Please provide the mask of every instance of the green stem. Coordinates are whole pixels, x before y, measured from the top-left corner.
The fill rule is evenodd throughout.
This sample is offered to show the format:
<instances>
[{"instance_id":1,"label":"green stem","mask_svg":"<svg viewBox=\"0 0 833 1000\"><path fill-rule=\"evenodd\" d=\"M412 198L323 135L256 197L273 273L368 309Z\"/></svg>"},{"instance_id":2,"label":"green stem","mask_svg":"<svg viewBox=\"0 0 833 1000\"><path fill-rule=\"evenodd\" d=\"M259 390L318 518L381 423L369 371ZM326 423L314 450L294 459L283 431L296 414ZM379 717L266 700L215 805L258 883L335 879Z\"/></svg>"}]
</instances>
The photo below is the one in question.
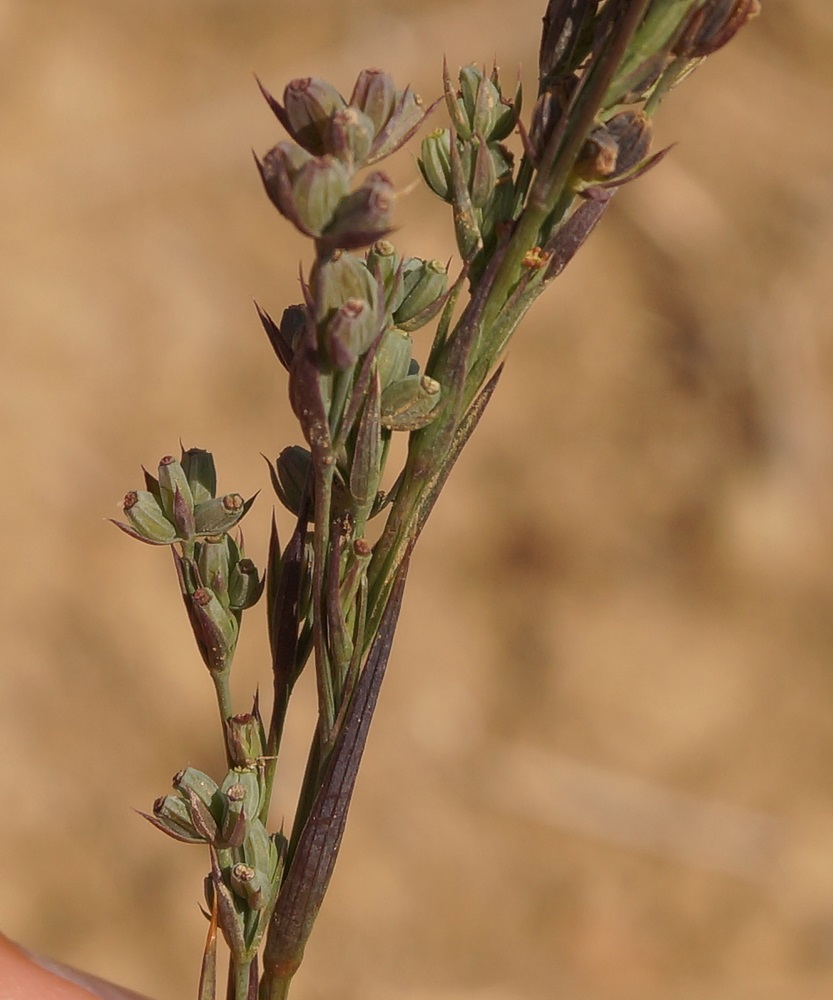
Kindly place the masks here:
<instances>
[{"instance_id":1,"label":"green stem","mask_svg":"<svg viewBox=\"0 0 833 1000\"><path fill-rule=\"evenodd\" d=\"M233 712L229 681L230 670L227 668L220 672L212 671L211 675L214 685L217 702L222 724L223 742L227 763L229 768L233 767L233 762L227 740L227 720L233 716Z\"/></svg>"},{"instance_id":2,"label":"green stem","mask_svg":"<svg viewBox=\"0 0 833 1000\"><path fill-rule=\"evenodd\" d=\"M251 960L241 963L232 963L229 969L229 981L233 991L232 995L235 1000L248 1000L249 990L249 985L251 977L252 962Z\"/></svg>"}]
</instances>

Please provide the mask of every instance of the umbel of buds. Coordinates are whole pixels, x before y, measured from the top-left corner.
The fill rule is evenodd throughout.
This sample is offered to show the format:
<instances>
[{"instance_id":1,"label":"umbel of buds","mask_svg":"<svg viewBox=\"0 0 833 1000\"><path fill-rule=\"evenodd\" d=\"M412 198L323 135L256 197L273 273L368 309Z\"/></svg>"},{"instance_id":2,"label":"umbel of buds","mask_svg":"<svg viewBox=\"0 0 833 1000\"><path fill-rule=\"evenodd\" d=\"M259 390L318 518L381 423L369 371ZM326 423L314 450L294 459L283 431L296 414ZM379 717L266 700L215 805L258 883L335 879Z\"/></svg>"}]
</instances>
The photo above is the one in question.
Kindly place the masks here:
<instances>
[{"instance_id":1,"label":"umbel of buds","mask_svg":"<svg viewBox=\"0 0 833 1000\"><path fill-rule=\"evenodd\" d=\"M293 141L280 142L256 162L267 194L277 210L304 234L316 240L320 253L328 254L339 249L356 249L368 246L392 231L393 184L381 170L371 173L353 190L352 181L356 171L376 163L398 150L414 133L427 114L419 97L408 87L398 91L391 77L382 71L366 70L359 74L349 101L328 83L313 78L295 79L285 87L282 105L261 85L264 98Z\"/></svg>"}]
</instances>

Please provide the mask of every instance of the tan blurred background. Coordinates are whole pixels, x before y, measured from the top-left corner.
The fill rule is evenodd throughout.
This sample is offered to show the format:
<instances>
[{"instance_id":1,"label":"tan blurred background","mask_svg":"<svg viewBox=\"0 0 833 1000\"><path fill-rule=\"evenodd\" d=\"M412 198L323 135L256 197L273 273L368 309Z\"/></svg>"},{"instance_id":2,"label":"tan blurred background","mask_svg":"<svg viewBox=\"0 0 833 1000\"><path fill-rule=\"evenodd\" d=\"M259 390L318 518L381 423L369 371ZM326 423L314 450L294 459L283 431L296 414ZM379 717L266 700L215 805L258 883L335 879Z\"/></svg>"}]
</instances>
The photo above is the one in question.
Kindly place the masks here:
<instances>
[{"instance_id":1,"label":"tan blurred background","mask_svg":"<svg viewBox=\"0 0 833 1000\"><path fill-rule=\"evenodd\" d=\"M833 11L827 0L764 0L765 16L675 93L660 118L660 141L678 144L660 168L621 194L593 240L524 325L498 396L452 480L418 551L399 635L335 880L295 989L297 1000L753 1000L829 997L833 988L833 143L830 125ZM138 817L184 763L221 770L209 684L192 648L166 553L133 544L103 522L141 473L182 441L215 451L224 489L264 493L247 521L247 547L262 562L271 504L263 459L296 440L279 372L251 307L252 296L274 312L297 298L297 265L304 248L265 201L250 158L281 137L252 80L256 71L277 94L292 76L321 74L348 92L359 68L382 65L430 99L437 94L443 52L453 66L497 58L510 80L519 65L532 83L543 0L427 0L423 3L228 0L0 0L3 497L0 924L11 936L164 1000L192 997L204 925L198 912L204 856L160 837ZM402 199L400 250L431 257L451 253L448 218L441 204L419 191ZM265 677L261 609L250 612L239 658L238 706ZM287 737L285 809L309 741L311 699L302 689ZM409 153L390 164L402 188L417 174Z\"/></svg>"}]
</instances>

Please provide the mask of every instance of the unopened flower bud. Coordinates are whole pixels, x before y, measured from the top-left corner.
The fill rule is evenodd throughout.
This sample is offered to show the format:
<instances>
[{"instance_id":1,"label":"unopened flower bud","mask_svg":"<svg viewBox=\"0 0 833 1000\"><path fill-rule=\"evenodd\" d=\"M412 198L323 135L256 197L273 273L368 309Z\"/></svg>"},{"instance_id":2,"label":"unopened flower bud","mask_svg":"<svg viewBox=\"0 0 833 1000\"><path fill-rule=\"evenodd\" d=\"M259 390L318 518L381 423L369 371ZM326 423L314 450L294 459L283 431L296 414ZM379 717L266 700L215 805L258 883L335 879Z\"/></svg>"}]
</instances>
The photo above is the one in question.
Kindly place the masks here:
<instances>
[{"instance_id":1,"label":"unopened flower bud","mask_svg":"<svg viewBox=\"0 0 833 1000\"><path fill-rule=\"evenodd\" d=\"M200 503L212 498L216 495L216 472L212 453L196 447L182 451L181 464L191 489L194 504Z\"/></svg>"},{"instance_id":2,"label":"unopened flower bud","mask_svg":"<svg viewBox=\"0 0 833 1000\"><path fill-rule=\"evenodd\" d=\"M401 91L396 90L393 80L387 73L377 70L366 70L359 74L350 102L366 114L373 122L375 134L366 164L375 163L395 152L412 136L424 119L427 112L423 107L421 98L408 87Z\"/></svg>"},{"instance_id":3,"label":"unopened flower bud","mask_svg":"<svg viewBox=\"0 0 833 1000\"><path fill-rule=\"evenodd\" d=\"M346 102L339 92L327 82L319 79L309 77L292 80L285 88L284 95L285 126L294 140L314 155L321 155L329 150L326 143L330 120L333 115L344 109Z\"/></svg>"},{"instance_id":4,"label":"unopened flower bud","mask_svg":"<svg viewBox=\"0 0 833 1000\"><path fill-rule=\"evenodd\" d=\"M381 399L381 422L383 426L393 430L413 431L425 426L431 422L436 415L435 411L441 397L441 387L438 382L426 375L412 375L391 384L383 391Z\"/></svg>"},{"instance_id":5,"label":"unopened flower bud","mask_svg":"<svg viewBox=\"0 0 833 1000\"><path fill-rule=\"evenodd\" d=\"M403 270L403 281L404 295L402 301L394 313L392 318L397 325L405 331L411 331L431 320L442 305L447 284L447 269L439 260L428 261L412 258L405 263Z\"/></svg>"},{"instance_id":6,"label":"unopened flower bud","mask_svg":"<svg viewBox=\"0 0 833 1000\"><path fill-rule=\"evenodd\" d=\"M334 156L327 155L312 159L301 168L293 182L292 195L297 213L308 233L316 236L321 234L332 221L340 203L347 196L349 189L349 177L343 164Z\"/></svg>"},{"instance_id":7,"label":"unopened flower bud","mask_svg":"<svg viewBox=\"0 0 833 1000\"><path fill-rule=\"evenodd\" d=\"M197 588L190 597L192 617L195 633L202 657L208 669L214 672L222 672L230 666L236 646L238 630L237 620L222 604L216 595L207 588Z\"/></svg>"},{"instance_id":8,"label":"unopened flower bud","mask_svg":"<svg viewBox=\"0 0 833 1000\"><path fill-rule=\"evenodd\" d=\"M221 792L225 800L225 809L222 821L220 837L223 843L233 847L240 847L248 835L252 823L258 815L262 802L262 794L258 777L253 769L241 768L234 768L228 774L221 787Z\"/></svg>"},{"instance_id":9,"label":"unopened flower bud","mask_svg":"<svg viewBox=\"0 0 833 1000\"><path fill-rule=\"evenodd\" d=\"M241 862L237 862L230 870L230 883L232 888L237 895L246 899L251 909L256 910L262 909L267 905L272 893L272 887L269 880L264 873Z\"/></svg>"},{"instance_id":10,"label":"unopened flower bud","mask_svg":"<svg viewBox=\"0 0 833 1000\"><path fill-rule=\"evenodd\" d=\"M389 74L381 70L368 69L360 72L351 95L350 104L360 108L372 121L375 132L379 132L388 122L393 112L397 97L395 83Z\"/></svg>"},{"instance_id":11,"label":"unopened flower bud","mask_svg":"<svg viewBox=\"0 0 833 1000\"><path fill-rule=\"evenodd\" d=\"M316 237L332 218L336 206L349 190L349 177L343 164L331 156L314 157L294 143L282 142L272 149L257 164L266 192L277 209L305 235Z\"/></svg>"},{"instance_id":12,"label":"unopened flower bud","mask_svg":"<svg viewBox=\"0 0 833 1000\"><path fill-rule=\"evenodd\" d=\"M496 161L489 144L476 137L472 141L472 149L469 188L472 203L475 208L482 208L487 205L494 192L498 178Z\"/></svg>"},{"instance_id":13,"label":"unopened flower bud","mask_svg":"<svg viewBox=\"0 0 833 1000\"><path fill-rule=\"evenodd\" d=\"M227 534L207 536L197 544L196 559L201 583L212 590L224 606L229 607L229 596L228 592L230 567L230 557Z\"/></svg>"},{"instance_id":14,"label":"unopened flower bud","mask_svg":"<svg viewBox=\"0 0 833 1000\"><path fill-rule=\"evenodd\" d=\"M252 713L243 713L231 717L226 721L227 741L233 763L238 767L252 767L259 761L264 752L264 735L262 722Z\"/></svg>"},{"instance_id":15,"label":"unopened flower bud","mask_svg":"<svg viewBox=\"0 0 833 1000\"><path fill-rule=\"evenodd\" d=\"M363 184L340 201L332 220L318 241L322 249L330 252L338 248L350 250L366 247L392 231L392 215L395 191L391 180L379 170L368 175Z\"/></svg>"},{"instance_id":16,"label":"unopened flower bud","mask_svg":"<svg viewBox=\"0 0 833 1000\"><path fill-rule=\"evenodd\" d=\"M178 539L176 530L163 512L155 496L147 491L130 491L125 495L122 509L130 524L113 522L129 535L150 544L161 545L170 544Z\"/></svg>"},{"instance_id":17,"label":"unopened flower bud","mask_svg":"<svg viewBox=\"0 0 833 1000\"><path fill-rule=\"evenodd\" d=\"M186 799L178 795L167 795L157 799L153 804L152 815L142 813L142 815L158 829L174 839L186 843L205 843L205 838L195 830L191 817L189 804Z\"/></svg>"},{"instance_id":18,"label":"unopened flower bud","mask_svg":"<svg viewBox=\"0 0 833 1000\"><path fill-rule=\"evenodd\" d=\"M299 514L311 472L311 455L309 450L299 445L294 445L283 449L276 462L276 473L272 483L276 492L283 505L292 513L297 516Z\"/></svg>"},{"instance_id":19,"label":"unopened flower bud","mask_svg":"<svg viewBox=\"0 0 833 1000\"><path fill-rule=\"evenodd\" d=\"M236 493L233 493L211 499L197 505L195 509L195 530L198 535L216 535L229 531L244 515L246 507L245 501L241 495Z\"/></svg>"},{"instance_id":20,"label":"unopened flower bud","mask_svg":"<svg viewBox=\"0 0 833 1000\"><path fill-rule=\"evenodd\" d=\"M245 862L254 868L272 877L276 874L280 861L281 852L279 846L280 834L277 839L269 835L263 823L259 818L255 818L252 822L242 851Z\"/></svg>"},{"instance_id":21,"label":"unopened flower bud","mask_svg":"<svg viewBox=\"0 0 833 1000\"><path fill-rule=\"evenodd\" d=\"M387 240L379 240L367 251L366 260L368 269L373 276L382 283L386 293L390 293L399 267L400 259L393 244ZM388 302L388 309L396 308Z\"/></svg>"},{"instance_id":22,"label":"unopened flower bud","mask_svg":"<svg viewBox=\"0 0 833 1000\"><path fill-rule=\"evenodd\" d=\"M229 580L229 604L232 611L241 611L249 608L256 604L260 597L263 589L263 581L259 577L257 568L250 558L241 558L231 568Z\"/></svg>"},{"instance_id":23,"label":"unopened flower bud","mask_svg":"<svg viewBox=\"0 0 833 1000\"><path fill-rule=\"evenodd\" d=\"M189 766L176 773L172 780L172 787L183 796L190 791L198 796L208 808L219 815L222 808L222 800L219 794L219 786L209 775L196 768Z\"/></svg>"},{"instance_id":24,"label":"unopened flower bud","mask_svg":"<svg viewBox=\"0 0 833 1000\"><path fill-rule=\"evenodd\" d=\"M380 385L383 391L392 382L402 380L408 373L412 351L412 339L410 335L397 327L391 327L384 333L375 356Z\"/></svg>"},{"instance_id":25,"label":"unopened flower bud","mask_svg":"<svg viewBox=\"0 0 833 1000\"><path fill-rule=\"evenodd\" d=\"M457 131L461 138L466 139L478 134L488 139L500 112L500 92L491 80L477 67L470 65L461 70L459 76L460 91L457 103L463 114L461 119L464 125L463 131Z\"/></svg>"},{"instance_id":26,"label":"unopened flower bud","mask_svg":"<svg viewBox=\"0 0 833 1000\"><path fill-rule=\"evenodd\" d=\"M179 538L188 539L194 534L194 500L186 474L180 462L172 456L165 456L160 462L158 468L158 481L162 508L165 514L173 524Z\"/></svg>"},{"instance_id":27,"label":"unopened flower bud","mask_svg":"<svg viewBox=\"0 0 833 1000\"><path fill-rule=\"evenodd\" d=\"M345 371L353 366L361 355L366 351L377 334L379 322L375 311L368 302L358 298L349 298L331 315L322 332L321 340L324 357L329 365L341 371Z\"/></svg>"},{"instance_id":28,"label":"unopened flower bud","mask_svg":"<svg viewBox=\"0 0 833 1000\"><path fill-rule=\"evenodd\" d=\"M427 184L436 195L446 202L451 202L451 181L450 148L451 137L449 129L437 129L426 137L422 142L418 166Z\"/></svg>"},{"instance_id":29,"label":"unopened flower bud","mask_svg":"<svg viewBox=\"0 0 833 1000\"><path fill-rule=\"evenodd\" d=\"M303 305L298 304L287 307L283 313L280 324L276 324L269 314L256 305L259 317L272 347L284 368L288 371L291 365L295 350L306 325L307 317L307 311Z\"/></svg>"},{"instance_id":30,"label":"unopened flower bud","mask_svg":"<svg viewBox=\"0 0 833 1000\"><path fill-rule=\"evenodd\" d=\"M317 272L316 321L320 323L329 319L332 315L343 303L352 298L369 302L375 313L377 307L378 291L377 280L363 260L353 254L341 252L336 252L332 258L319 266Z\"/></svg>"},{"instance_id":31,"label":"unopened flower bud","mask_svg":"<svg viewBox=\"0 0 833 1000\"><path fill-rule=\"evenodd\" d=\"M375 131L374 124L368 115L353 106L349 106L331 116L327 141L327 149L350 169L357 169L363 165L369 154Z\"/></svg>"}]
</instances>

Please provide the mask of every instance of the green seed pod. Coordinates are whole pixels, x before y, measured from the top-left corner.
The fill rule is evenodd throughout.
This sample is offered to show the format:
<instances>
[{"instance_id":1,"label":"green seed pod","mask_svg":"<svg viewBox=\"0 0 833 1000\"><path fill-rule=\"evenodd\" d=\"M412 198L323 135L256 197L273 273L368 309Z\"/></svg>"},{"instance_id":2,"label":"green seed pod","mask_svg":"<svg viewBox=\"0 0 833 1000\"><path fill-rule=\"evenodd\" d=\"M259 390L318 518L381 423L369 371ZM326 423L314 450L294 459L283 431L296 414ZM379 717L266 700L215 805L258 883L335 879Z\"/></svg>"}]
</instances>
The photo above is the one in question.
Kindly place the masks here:
<instances>
[{"instance_id":1,"label":"green seed pod","mask_svg":"<svg viewBox=\"0 0 833 1000\"><path fill-rule=\"evenodd\" d=\"M195 511L195 530L198 535L216 535L229 531L242 517L245 512L245 501L240 494L232 493L206 501L197 505Z\"/></svg>"},{"instance_id":2,"label":"green seed pod","mask_svg":"<svg viewBox=\"0 0 833 1000\"><path fill-rule=\"evenodd\" d=\"M431 190L444 201L451 203L450 131L446 129L437 129L422 140L420 155L417 162L423 177Z\"/></svg>"},{"instance_id":3,"label":"green seed pod","mask_svg":"<svg viewBox=\"0 0 833 1000\"><path fill-rule=\"evenodd\" d=\"M236 646L238 631L238 624L234 616L230 614L211 590L203 587L195 590L191 597L192 622L202 657L209 670L219 672L226 670L230 666Z\"/></svg>"},{"instance_id":4,"label":"green seed pod","mask_svg":"<svg viewBox=\"0 0 833 1000\"><path fill-rule=\"evenodd\" d=\"M292 80L286 87L284 93L285 126L294 140L316 156L330 151L326 143L328 132L329 122L332 116L345 108L346 102L340 93L331 85L324 80L309 77Z\"/></svg>"},{"instance_id":5,"label":"green seed pod","mask_svg":"<svg viewBox=\"0 0 833 1000\"><path fill-rule=\"evenodd\" d=\"M182 451L181 464L191 489L193 500L196 505L212 498L216 495L216 472L212 453L197 447Z\"/></svg>"},{"instance_id":6,"label":"green seed pod","mask_svg":"<svg viewBox=\"0 0 833 1000\"><path fill-rule=\"evenodd\" d=\"M375 171L367 176L362 185L345 197L341 199L331 223L325 229L318 242L321 251L330 253L336 249L357 249L368 246L392 232L392 215L395 193L394 187L390 179L380 171Z\"/></svg>"},{"instance_id":7,"label":"green seed pod","mask_svg":"<svg viewBox=\"0 0 833 1000\"><path fill-rule=\"evenodd\" d=\"M227 534L207 536L196 545L196 560L201 583L212 590L225 607L229 607L229 595L230 557Z\"/></svg>"},{"instance_id":8,"label":"green seed pod","mask_svg":"<svg viewBox=\"0 0 833 1000\"><path fill-rule=\"evenodd\" d=\"M375 70L365 70L358 77L350 103L360 108L374 123L375 135L366 165L377 162L390 155L398 149L413 135L424 119L427 113L419 96L408 87L401 91L396 90L392 79L386 72Z\"/></svg>"},{"instance_id":9,"label":"green seed pod","mask_svg":"<svg viewBox=\"0 0 833 1000\"><path fill-rule=\"evenodd\" d=\"M395 108L397 96L395 84L390 74L380 70L362 70L357 78L349 103L359 108L373 121L374 133L380 132L388 122Z\"/></svg>"},{"instance_id":10,"label":"green seed pod","mask_svg":"<svg viewBox=\"0 0 833 1000\"><path fill-rule=\"evenodd\" d=\"M385 293L389 296L393 288L400 263L400 259L393 244L387 240L379 240L367 251L366 260L368 269L375 278L382 283ZM388 301L387 308L392 311L395 305Z\"/></svg>"},{"instance_id":11,"label":"green seed pod","mask_svg":"<svg viewBox=\"0 0 833 1000\"><path fill-rule=\"evenodd\" d=\"M300 172L313 158L308 152L293 142L281 142L267 152L262 161L255 158L264 188L269 198L281 214L307 236L318 235L309 229L299 213L293 190L293 185Z\"/></svg>"},{"instance_id":12,"label":"green seed pod","mask_svg":"<svg viewBox=\"0 0 833 1000\"><path fill-rule=\"evenodd\" d=\"M198 769L190 766L176 773L172 780L172 785L175 790L183 795L190 791L196 794L204 803L210 809L219 816L222 808L222 801L219 795L219 786L213 778Z\"/></svg>"},{"instance_id":13,"label":"green seed pod","mask_svg":"<svg viewBox=\"0 0 833 1000\"><path fill-rule=\"evenodd\" d=\"M393 430L413 431L425 426L431 422L436 415L435 410L441 398L441 387L438 382L426 375L411 375L388 386L381 395L381 422L383 426Z\"/></svg>"},{"instance_id":14,"label":"green seed pod","mask_svg":"<svg viewBox=\"0 0 833 1000\"><path fill-rule=\"evenodd\" d=\"M519 78L516 84L515 91L512 101L504 97L500 85L497 67L495 65L489 78L501 96L495 112L493 124L489 134L485 136L490 144L499 142L507 138L513 131L520 116L522 104L522 85Z\"/></svg>"},{"instance_id":15,"label":"green seed pod","mask_svg":"<svg viewBox=\"0 0 833 1000\"><path fill-rule=\"evenodd\" d=\"M383 391L390 384L403 378L407 375L411 359L412 347L412 339L410 335L397 327L391 327L384 333L375 356L380 385Z\"/></svg>"},{"instance_id":16,"label":"green seed pod","mask_svg":"<svg viewBox=\"0 0 833 1000\"><path fill-rule=\"evenodd\" d=\"M186 797L192 822L195 830L200 835L209 843L214 844L218 838L218 824L210 810L194 792L187 792Z\"/></svg>"},{"instance_id":17,"label":"green seed pod","mask_svg":"<svg viewBox=\"0 0 833 1000\"><path fill-rule=\"evenodd\" d=\"M349 299L358 299L369 303L375 313L378 299L377 281L365 262L354 254L346 253L336 253L331 259L317 267L315 274L316 288L316 321L319 325L330 318L335 311Z\"/></svg>"},{"instance_id":18,"label":"green seed pod","mask_svg":"<svg viewBox=\"0 0 833 1000\"><path fill-rule=\"evenodd\" d=\"M262 721L251 713L243 713L231 717L226 722L227 742L235 767L250 768L256 765L264 753L264 734Z\"/></svg>"},{"instance_id":19,"label":"green seed pod","mask_svg":"<svg viewBox=\"0 0 833 1000\"><path fill-rule=\"evenodd\" d=\"M227 804L227 811L231 810L244 811L247 818L252 819L259 814L262 804L262 791L260 778L256 767L236 767L229 771L220 789L220 793L225 796Z\"/></svg>"},{"instance_id":20,"label":"green seed pod","mask_svg":"<svg viewBox=\"0 0 833 1000\"><path fill-rule=\"evenodd\" d=\"M309 234L318 236L326 229L333 219L340 204L349 193L349 176L344 165L332 155L313 158L302 166L292 181L292 196L295 213Z\"/></svg>"},{"instance_id":21,"label":"green seed pod","mask_svg":"<svg viewBox=\"0 0 833 1000\"><path fill-rule=\"evenodd\" d=\"M297 517L299 513L311 472L311 455L309 450L299 445L294 445L283 449L276 462L276 474L273 480L273 485L278 496L284 506Z\"/></svg>"},{"instance_id":22,"label":"green seed pod","mask_svg":"<svg viewBox=\"0 0 833 1000\"><path fill-rule=\"evenodd\" d=\"M187 509L193 515L194 501L190 485L184 469L179 461L172 456L165 456L160 461L158 468L158 479L162 508L166 516L176 525L178 516L183 517L183 510ZM181 501L176 500L177 490L180 495Z\"/></svg>"},{"instance_id":23,"label":"green seed pod","mask_svg":"<svg viewBox=\"0 0 833 1000\"><path fill-rule=\"evenodd\" d=\"M280 855L275 843L268 833L262 821L256 818L251 824L249 832L242 848L243 857L246 863L271 879L275 874L279 865Z\"/></svg>"},{"instance_id":24,"label":"green seed pod","mask_svg":"<svg viewBox=\"0 0 833 1000\"><path fill-rule=\"evenodd\" d=\"M495 160L488 145L476 137L472 140L474 153L471 170L469 188L472 204L478 208L484 207L492 197L497 183L497 174Z\"/></svg>"},{"instance_id":25,"label":"green seed pod","mask_svg":"<svg viewBox=\"0 0 833 1000\"><path fill-rule=\"evenodd\" d=\"M261 802L261 791L258 776L253 769L241 768L234 768L228 774L221 787L221 792L226 802L220 830L220 838L222 843L231 847L240 847L248 835L252 823L259 813Z\"/></svg>"},{"instance_id":26,"label":"green seed pod","mask_svg":"<svg viewBox=\"0 0 833 1000\"><path fill-rule=\"evenodd\" d=\"M469 134L461 134L461 138L467 139L476 133L489 138L500 113L501 107L501 95L494 83L477 67L470 65L462 69L459 74L460 94L458 101L464 115Z\"/></svg>"},{"instance_id":27,"label":"green seed pod","mask_svg":"<svg viewBox=\"0 0 833 1000\"><path fill-rule=\"evenodd\" d=\"M345 371L352 367L358 359L370 346L377 333L379 324L377 314L369 302L356 298L349 298L338 307L328 320L322 332L321 341L324 357L327 363L337 370Z\"/></svg>"},{"instance_id":28,"label":"green seed pod","mask_svg":"<svg viewBox=\"0 0 833 1000\"><path fill-rule=\"evenodd\" d=\"M189 767L175 774L172 783L174 788L187 802L191 820L196 831L207 841L212 843L216 840L218 831L218 822L222 815L224 807L224 800L215 781L209 776L195 768Z\"/></svg>"},{"instance_id":29,"label":"green seed pod","mask_svg":"<svg viewBox=\"0 0 833 1000\"><path fill-rule=\"evenodd\" d=\"M374 123L369 116L354 106L349 106L330 117L327 141L328 150L347 166L351 170L360 168L368 156L375 133Z\"/></svg>"},{"instance_id":30,"label":"green seed pod","mask_svg":"<svg viewBox=\"0 0 833 1000\"><path fill-rule=\"evenodd\" d=\"M131 491L125 495L123 502L123 510L130 524L126 525L116 522L117 526L133 537L151 544L162 545L170 544L178 539L175 527L165 515L153 494L147 491Z\"/></svg>"},{"instance_id":31,"label":"green seed pod","mask_svg":"<svg viewBox=\"0 0 833 1000\"><path fill-rule=\"evenodd\" d=\"M205 843L205 838L196 831L192 822L190 808L186 799L178 795L167 795L154 800L152 815L143 814L155 827L178 841L188 843Z\"/></svg>"},{"instance_id":32,"label":"green seed pod","mask_svg":"<svg viewBox=\"0 0 833 1000\"><path fill-rule=\"evenodd\" d=\"M241 862L239 862L230 868L229 879L232 890L239 896L245 899L252 910L260 910L268 906L273 894L273 888L265 874Z\"/></svg>"},{"instance_id":33,"label":"green seed pod","mask_svg":"<svg viewBox=\"0 0 833 1000\"><path fill-rule=\"evenodd\" d=\"M231 610L239 612L248 609L257 603L263 590L263 581L259 577L257 568L252 560L248 558L241 558L233 565L230 572L228 597Z\"/></svg>"},{"instance_id":34,"label":"green seed pod","mask_svg":"<svg viewBox=\"0 0 833 1000\"><path fill-rule=\"evenodd\" d=\"M437 306L432 315L441 307L447 284L447 269L438 259L428 261L412 258L406 262L403 271L404 298L393 315L394 322L405 331L409 331L413 328L408 324L413 320L421 318L431 312L432 307Z\"/></svg>"}]
</instances>

